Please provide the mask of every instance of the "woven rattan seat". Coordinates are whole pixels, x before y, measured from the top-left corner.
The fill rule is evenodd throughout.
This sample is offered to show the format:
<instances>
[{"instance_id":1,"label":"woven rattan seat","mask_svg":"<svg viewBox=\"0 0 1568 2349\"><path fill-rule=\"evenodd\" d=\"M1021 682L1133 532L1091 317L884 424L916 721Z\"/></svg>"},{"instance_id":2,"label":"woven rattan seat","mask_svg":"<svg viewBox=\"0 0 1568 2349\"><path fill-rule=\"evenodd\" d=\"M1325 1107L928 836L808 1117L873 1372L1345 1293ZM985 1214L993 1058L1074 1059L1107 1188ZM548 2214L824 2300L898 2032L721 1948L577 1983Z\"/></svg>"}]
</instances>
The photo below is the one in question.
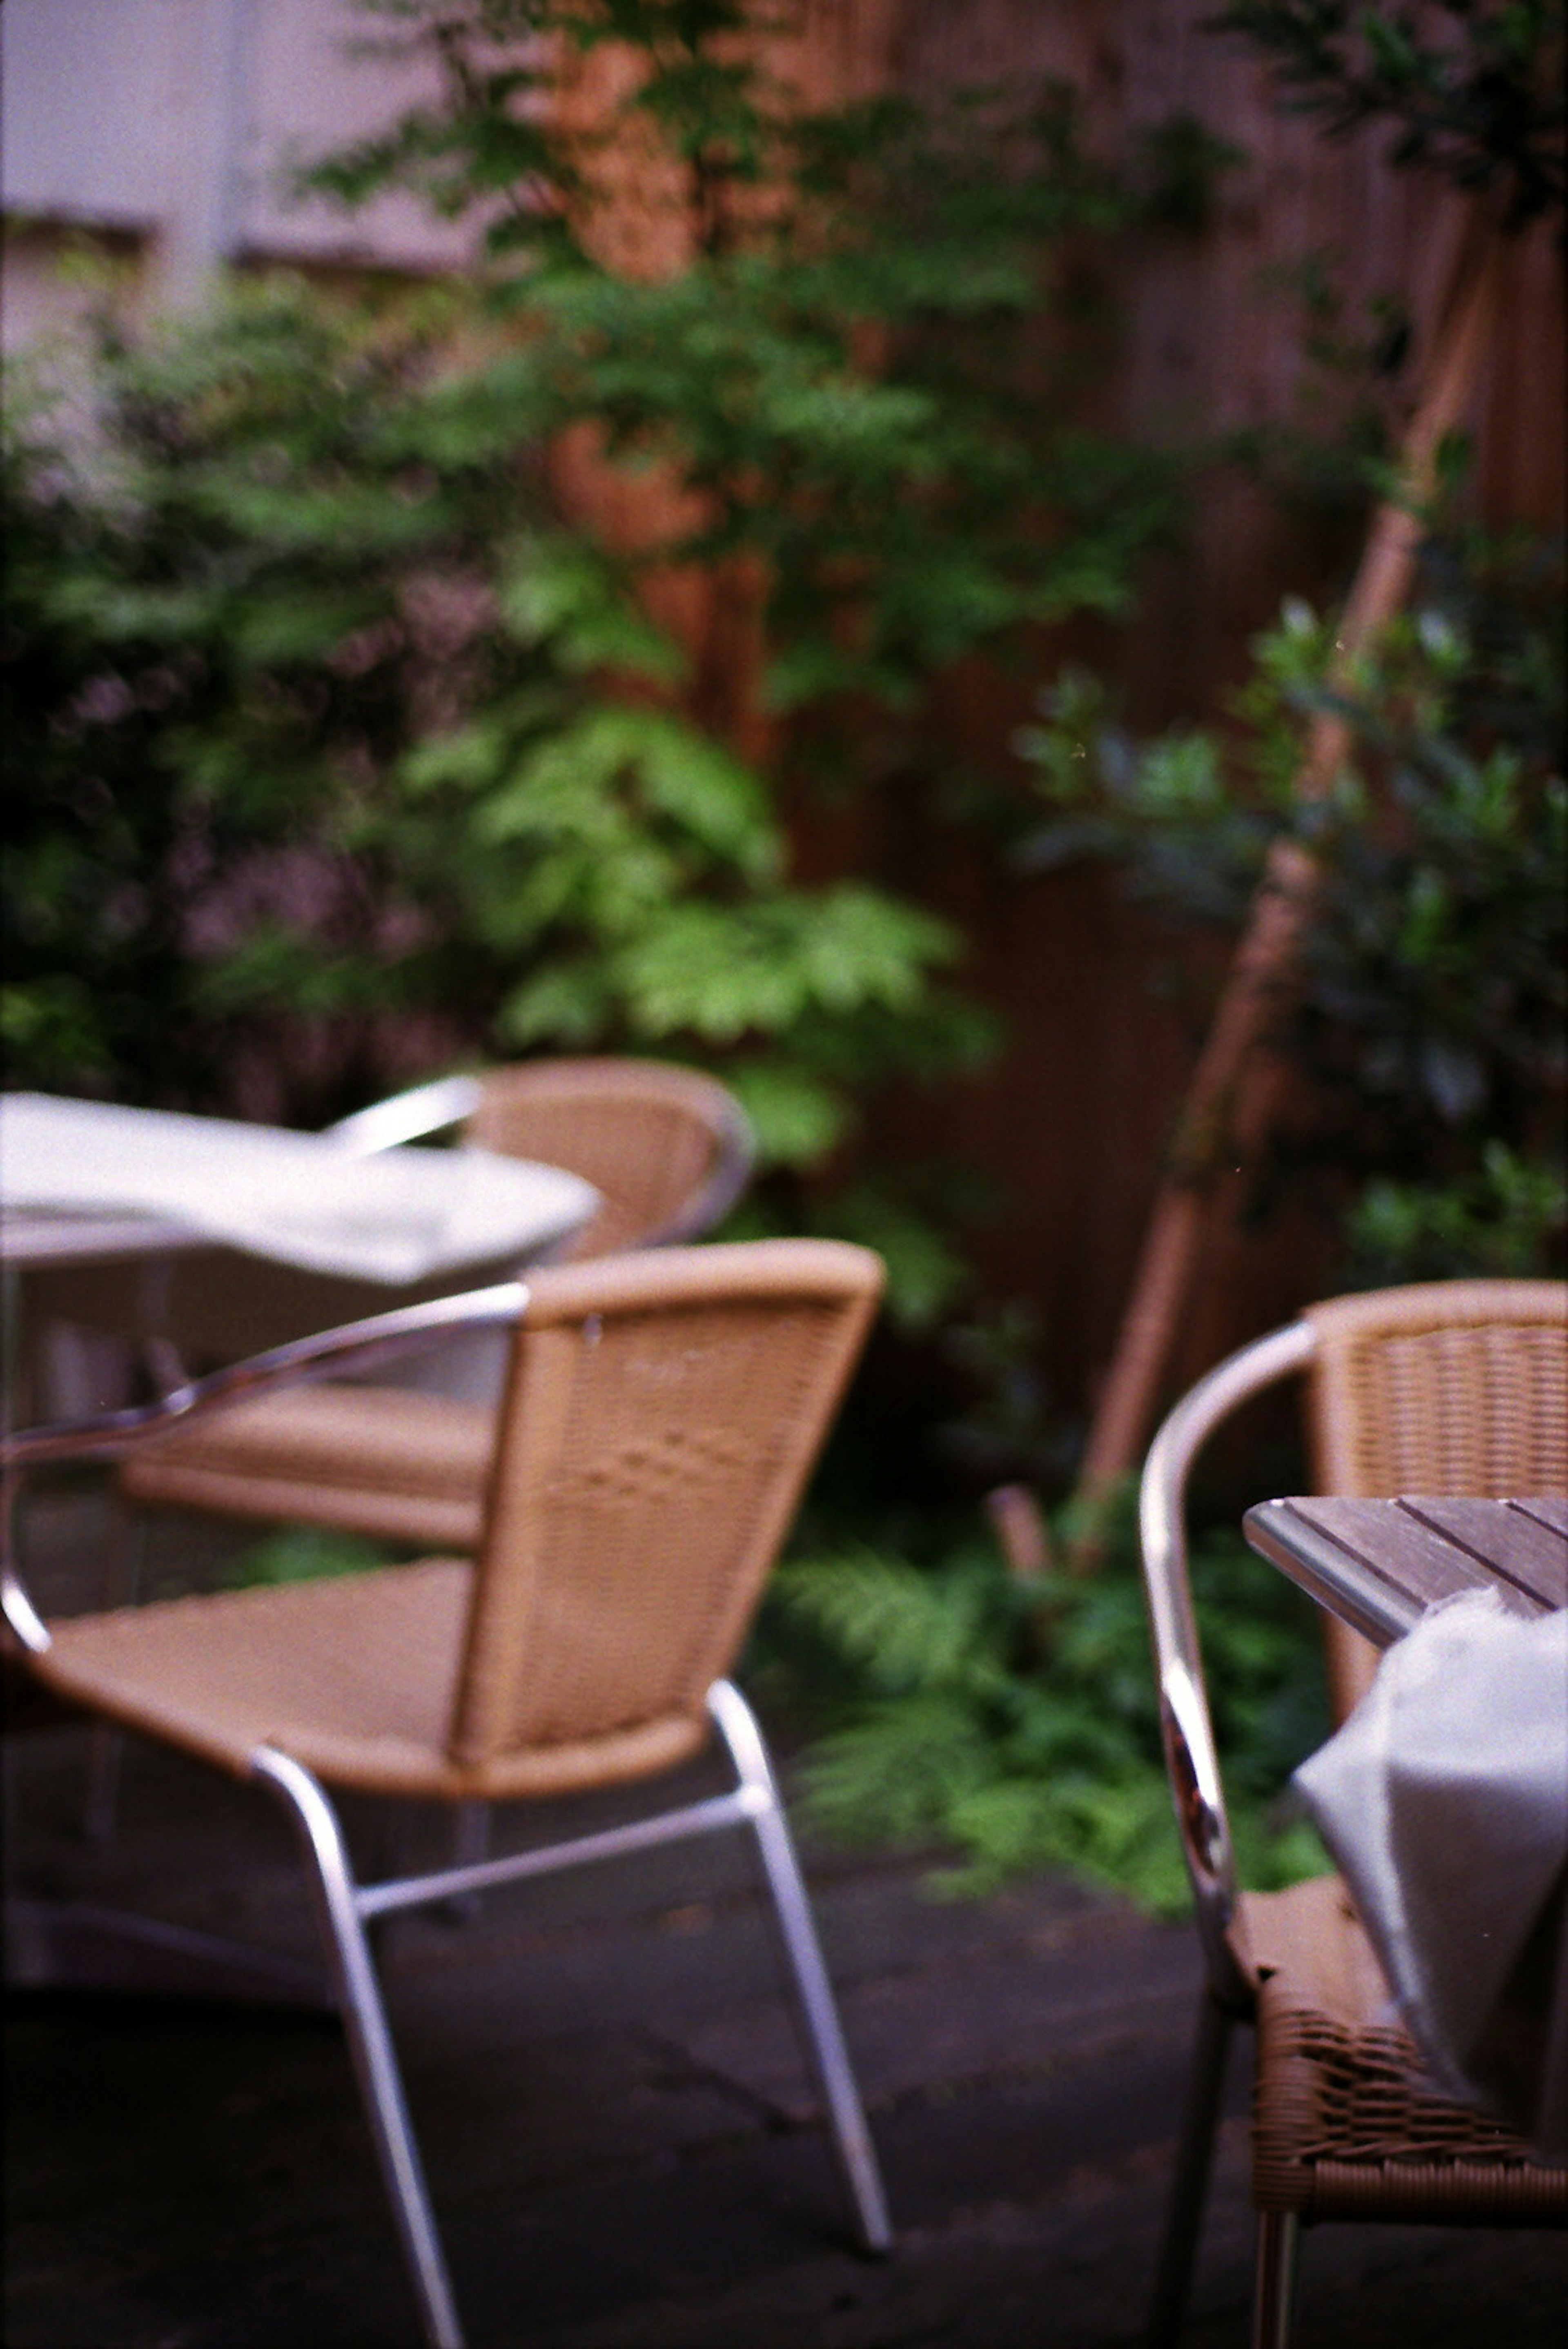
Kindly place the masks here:
<instances>
[{"instance_id":1,"label":"woven rattan seat","mask_svg":"<svg viewBox=\"0 0 1568 2349\"><path fill-rule=\"evenodd\" d=\"M352 1577L182 1599L56 1624L48 1680L57 1692L126 1726L165 1739L244 1777L258 1745L271 1743L332 1784L372 1793L445 1800L504 1800L579 1792L673 1766L704 1744L709 1728L701 1710L671 1710L600 1735L525 1746L464 1765L451 1754L452 1707L473 1589L471 1562L436 1559Z\"/></svg>"},{"instance_id":2,"label":"woven rattan seat","mask_svg":"<svg viewBox=\"0 0 1568 2349\"><path fill-rule=\"evenodd\" d=\"M1241 1404L1280 1377L1306 1375L1315 1490L1351 1496L1568 1494L1568 1284L1500 1280L1430 1284L1327 1300L1231 1358L1195 1387L1164 1423L1145 1468L1140 1504L1142 1546L1168 1765L1207 1964L1189 2107L1151 2318L1151 2341L1173 2343L1184 2315L1230 2033L1238 2019L1255 2024L1252 2193L1260 2225L1253 2349L1284 2349L1299 2228L1327 2220L1568 2226L1568 2168L1539 2160L1504 2127L1432 2092L1341 1880L1330 1876L1269 1895L1241 1892L1237 1883L1190 1596L1183 1516L1189 1472L1207 1436ZM1376 1654L1345 1628L1330 1667L1341 1708L1366 1684Z\"/></svg>"},{"instance_id":3,"label":"woven rattan seat","mask_svg":"<svg viewBox=\"0 0 1568 2349\"><path fill-rule=\"evenodd\" d=\"M472 1551L481 1537L483 1471L493 1446L493 1413L483 1405L364 1384L326 1394L272 1393L141 1447L120 1470L129 1501L263 1521L307 1523L401 1543ZM749 1132L733 1097L717 1081L688 1069L628 1059L547 1061L442 1082L361 1112L335 1130L346 1149L376 1149L460 1120L465 1143L564 1167L594 1184L604 1204L565 1251L568 1261L691 1239L709 1230L739 1195L751 1164Z\"/></svg>"},{"instance_id":4,"label":"woven rattan seat","mask_svg":"<svg viewBox=\"0 0 1568 2349\"><path fill-rule=\"evenodd\" d=\"M1536 2161L1512 2132L1477 2111L1455 2104L1427 2084L1420 2054L1396 2016L1380 1967L1341 1879L1326 1876L1272 1895L1242 1895L1240 1930L1257 1977L1253 2194L1258 2209L1293 2214L1303 2223L1359 2218L1426 2224L1449 2216L1495 2225L1568 2224L1568 2170Z\"/></svg>"},{"instance_id":5,"label":"woven rattan seat","mask_svg":"<svg viewBox=\"0 0 1568 2349\"><path fill-rule=\"evenodd\" d=\"M273 1789L292 1810L309 1864L341 2005L429 2340L452 2344L461 2338L362 1928L369 1918L626 1849L727 1826L752 1832L772 1891L833 2139L864 2242L885 2248L888 2229L873 2154L761 1734L728 1672L875 1311L882 1268L867 1251L829 1242L774 1241L635 1253L543 1270L518 1285L385 1317L244 1365L141 1411L5 1439L7 1480L39 1464L127 1455L184 1425L220 1427L235 1395L382 1359L389 1349L474 1327L513 1330L507 1388L493 1429L476 1552L344 1578L179 1599L42 1624L6 1559L6 1616L37 1680L56 1696ZM735 1764L734 1791L552 1847L376 1885L355 1883L325 1787L463 1804L577 1792L649 1778L697 1753L717 1726ZM305 1401L332 1406L332 1390L306 1387Z\"/></svg>"}]
</instances>

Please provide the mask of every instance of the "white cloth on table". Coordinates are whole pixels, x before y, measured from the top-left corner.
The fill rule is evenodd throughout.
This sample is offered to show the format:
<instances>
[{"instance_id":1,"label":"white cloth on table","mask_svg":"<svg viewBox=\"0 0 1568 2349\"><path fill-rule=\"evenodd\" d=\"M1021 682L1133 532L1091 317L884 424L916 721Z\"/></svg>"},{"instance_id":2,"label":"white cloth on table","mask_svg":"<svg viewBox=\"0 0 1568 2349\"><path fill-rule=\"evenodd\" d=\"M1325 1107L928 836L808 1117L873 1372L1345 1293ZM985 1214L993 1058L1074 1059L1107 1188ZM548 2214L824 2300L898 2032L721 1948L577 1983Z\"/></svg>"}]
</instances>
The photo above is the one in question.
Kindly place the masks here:
<instances>
[{"instance_id":1,"label":"white cloth on table","mask_svg":"<svg viewBox=\"0 0 1568 2349\"><path fill-rule=\"evenodd\" d=\"M0 1200L5 1207L67 1214L118 1212L173 1219L205 1239L314 1271L395 1284L536 1255L580 1227L599 1205L594 1187L565 1170L475 1150L395 1149L370 1155L349 1155L326 1137L182 1113L17 1092L0 1100Z\"/></svg>"},{"instance_id":2,"label":"white cloth on table","mask_svg":"<svg viewBox=\"0 0 1568 2349\"><path fill-rule=\"evenodd\" d=\"M1568 2154L1568 1610L1526 1619L1489 1593L1469 1594L1435 1609L1385 1656L1372 1688L1335 1736L1296 1772L1295 1782L1345 1879L1406 2021L1440 2091L1495 2113L1549 2158Z\"/></svg>"}]
</instances>

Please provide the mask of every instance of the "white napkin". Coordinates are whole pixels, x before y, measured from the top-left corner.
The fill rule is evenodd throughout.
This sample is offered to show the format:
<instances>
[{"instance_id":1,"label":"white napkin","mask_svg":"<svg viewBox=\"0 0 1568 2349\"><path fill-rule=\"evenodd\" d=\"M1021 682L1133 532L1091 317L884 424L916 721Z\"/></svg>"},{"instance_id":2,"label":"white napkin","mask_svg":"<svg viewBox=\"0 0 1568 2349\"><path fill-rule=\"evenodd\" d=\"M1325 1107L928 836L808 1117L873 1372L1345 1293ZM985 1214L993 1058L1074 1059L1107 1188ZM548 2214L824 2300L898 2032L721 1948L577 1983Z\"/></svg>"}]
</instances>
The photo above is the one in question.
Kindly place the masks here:
<instances>
[{"instance_id":1,"label":"white napkin","mask_svg":"<svg viewBox=\"0 0 1568 2349\"><path fill-rule=\"evenodd\" d=\"M1406 2020L1441 2091L1494 2112L1549 2158L1568 2154L1568 1610L1530 1619L1509 1612L1491 1592L1468 1595L1436 1609L1386 1653L1372 1688L1336 1735L1296 1772L1295 1782L1347 1882Z\"/></svg>"},{"instance_id":2,"label":"white napkin","mask_svg":"<svg viewBox=\"0 0 1568 2349\"><path fill-rule=\"evenodd\" d=\"M520 1261L576 1230L599 1204L593 1187L565 1170L475 1150L396 1149L367 1156L350 1155L327 1138L223 1120L37 1095L12 1094L0 1101L0 1198L5 1206L57 1212L123 1212L174 1218L206 1238L316 1271L400 1285L478 1265Z\"/></svg>"}]
</instances>

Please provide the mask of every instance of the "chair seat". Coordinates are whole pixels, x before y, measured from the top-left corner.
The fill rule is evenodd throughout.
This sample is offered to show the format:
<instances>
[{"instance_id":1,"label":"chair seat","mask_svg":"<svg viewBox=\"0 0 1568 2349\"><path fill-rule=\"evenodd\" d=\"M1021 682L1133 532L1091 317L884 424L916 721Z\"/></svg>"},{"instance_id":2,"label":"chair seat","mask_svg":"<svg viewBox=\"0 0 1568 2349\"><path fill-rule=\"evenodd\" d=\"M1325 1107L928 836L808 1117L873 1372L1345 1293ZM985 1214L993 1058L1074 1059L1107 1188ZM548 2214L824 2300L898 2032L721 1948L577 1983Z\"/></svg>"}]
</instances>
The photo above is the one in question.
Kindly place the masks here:
<instances>
[{"instance_id":1,"label":"chair seat","mask_svg":"<svg viewBox=\"0 0 1568 2349\"><path fill-rule=\"evenodd\" d=\"M1356 2218L1402 2222L1542 2225L1568 2223L1568 2167L1542 2163L1515 2135L1480 2113L1451 2102L1427 2084L1419 2053L1400 2023L1385 1977L1340 1878L1330 1875L1272 1894L1241 1897L1238 1951L1259 1983L1252 2193L1258 2209L1293 2213L1303 2221Z\"/></svg>"},{"instance_id":2,"label":"chair seat","mask_svg":"<svg viewBox=\"0 0 1568 2349\"><path fill-rule=\"evenodd\" d=\"M480 1543L484 1492L494 1444L495 1414L484 1406L400 1388L320 1384L248 1401L148 1444L123 1464L119 1475L124 1495L143 1506L184 1507L269 1521L298 1519L425 1547L472 1552Z\"/></svg>"},{"instance_id":3,"label":"chair seat","mask_svg":"<svg viewBox=\"0 0 1568 2349\"><path fill-rule=\"evenodd\" d=\"M480 1764L461 1767L449 1757L451 1712L467 1619L472 1568L462 1559L435 1559L347 1577L179 1599L52 1622L53 1643L33 1668L57 1693L245 1776L256 1748L265 1743L290 1755L327 1782L372 1792L457 1800L554 1795L638 1777L683 1760L706 1742L705 1716L668 1715L595 1737L502 1753Z\"/></svg>"}]
</instances>

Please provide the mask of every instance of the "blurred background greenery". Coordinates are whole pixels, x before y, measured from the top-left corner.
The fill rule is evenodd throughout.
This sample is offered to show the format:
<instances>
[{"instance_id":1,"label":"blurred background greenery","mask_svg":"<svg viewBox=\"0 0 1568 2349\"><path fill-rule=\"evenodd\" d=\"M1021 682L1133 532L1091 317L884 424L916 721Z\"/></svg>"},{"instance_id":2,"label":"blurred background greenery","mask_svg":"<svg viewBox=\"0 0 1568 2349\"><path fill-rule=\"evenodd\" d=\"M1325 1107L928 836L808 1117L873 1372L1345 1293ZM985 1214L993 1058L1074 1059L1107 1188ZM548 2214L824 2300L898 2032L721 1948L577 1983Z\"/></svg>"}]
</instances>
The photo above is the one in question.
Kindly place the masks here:
<instances>
[{"instance_id":1,"label":"blurred background greenery","mask_svg":"<svg viewBox=\"0 0 1568 2349\"><path fill-rule=\"evenodd\" d=\"M350 205L396 184L476 229L473 268L419 285L241 273L202 310L129 333L102 267L67 368L57 349L11 370L4 461L7 798L4 1039L9 1083L314 1124L440 1069L550 1050L653 1052L714 1069L756 1124L762 1179L732 1229L828 1229L885 1251L899 1340L881 1340L762 1629L753 1668L818 1736L807 1775L824 1820L956 1850L955 1883L1063 1858L1166 1899L1175 1878L1128 1529L1093 1578L1010 1569L977 1509L988 1487L1022 1479L1056 1508L1071 1485L1083 1398L1062 1393L1033 1303L977 1273L974 1239L999 1206L952 1131L957 1091L1005 1041L977 972L1011 898L1042 875L1107 868L1159 917L1155 980L1196 1025L1274 840L1300 837L1330 874L1301 985L1281 1019L1295 1087L1246 1213L1315 1216L1333 1284L1562 1268L1565 1214L1560 545L1480 528L1456 444L1412 608L1346 688L1327 683L1334 619L1293 599L1204 722L1140 729L1121 713L1113 635L1224 472L1353 523L1387 477L1386 386L1410 338L1397 303L1349 336L1319 261L1304 301L1313 354L1341 387L1318 429L1138 433L1108 398L1127 287L1149 254L1201 240L1243 153L1213 126L1179 112L1108 145L1069 80L810 100L776 72L741 0L403 0L369 9L381 38L431 67L432 99L311 171L311 188ZM1446 5L1424 30L1413 16L1284 0L1221 16L1325 135L1391 129L1393 158L1524 220L1562 206L1561 5ZM1221 1481L1199 1576L1217 1695L1259 1880L1303 1860L1270 1791L1324 1725L1308 1617L1220 1530L1237 1512ZM1352 724L1355 751L1327 798L1303 809L1291 790L1305 730L1330 695ZM898 880L898 841L918 833L977 880L968 923ZM251 1575L329 1570L354 1559L284 1535L251 1557ZM913 1154L877 1106L912 1092L947 1148ZM600 54L634 61L607 102L580 103ZM606 527L606 479L637 502L637 529Z\"/></svg>"}]
</instances>

